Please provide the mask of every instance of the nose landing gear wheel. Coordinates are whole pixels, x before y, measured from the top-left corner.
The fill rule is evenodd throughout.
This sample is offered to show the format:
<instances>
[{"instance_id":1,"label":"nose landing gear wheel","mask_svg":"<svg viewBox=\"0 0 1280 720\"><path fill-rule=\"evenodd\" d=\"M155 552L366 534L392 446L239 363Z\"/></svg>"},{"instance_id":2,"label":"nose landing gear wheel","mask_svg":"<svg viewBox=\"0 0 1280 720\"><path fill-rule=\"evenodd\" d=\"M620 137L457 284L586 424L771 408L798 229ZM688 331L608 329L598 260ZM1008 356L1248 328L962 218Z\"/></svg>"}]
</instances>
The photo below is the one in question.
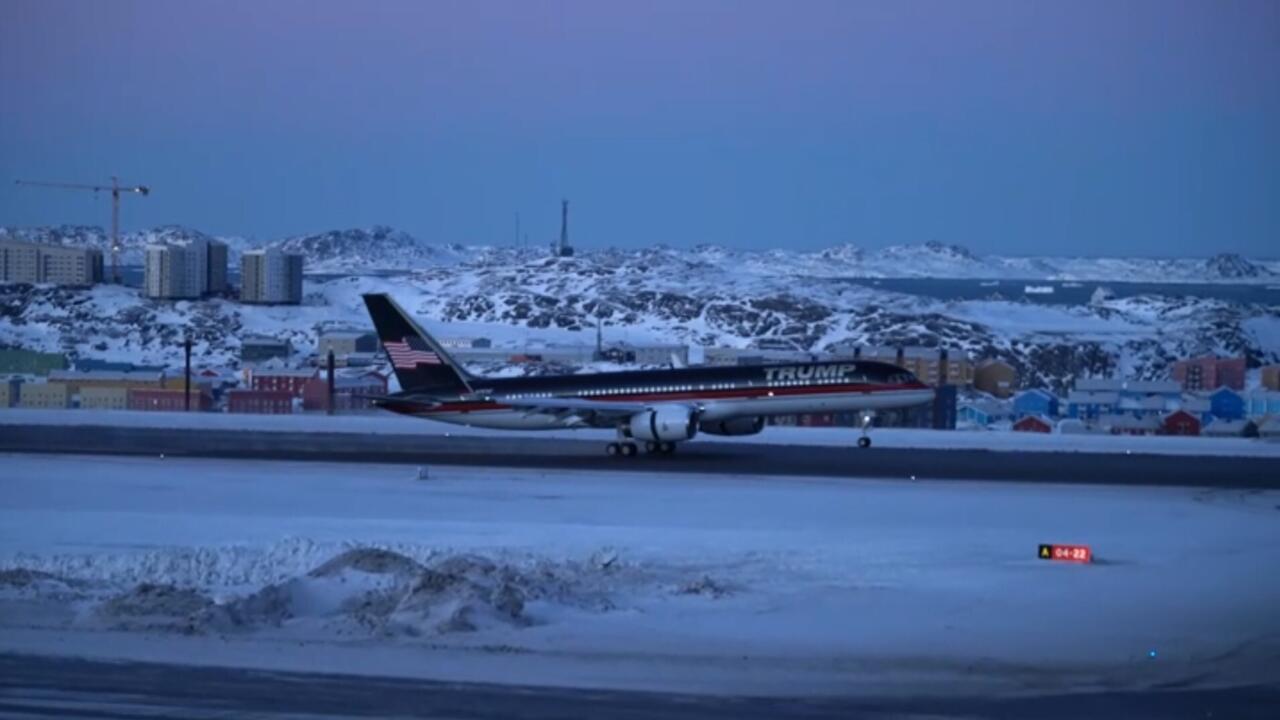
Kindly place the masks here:
<instances>
[{"instance_id":1,"label":"nose landing gear wheel","mask_svg":"<svg viewBox=\"0 0 1280 720\"><path fill-rule=\"evenodd\" d=\"M871 446L871 439L865 436L858 439L857 443L859 448L867 448Z\"/></svg>"}]
</instances>

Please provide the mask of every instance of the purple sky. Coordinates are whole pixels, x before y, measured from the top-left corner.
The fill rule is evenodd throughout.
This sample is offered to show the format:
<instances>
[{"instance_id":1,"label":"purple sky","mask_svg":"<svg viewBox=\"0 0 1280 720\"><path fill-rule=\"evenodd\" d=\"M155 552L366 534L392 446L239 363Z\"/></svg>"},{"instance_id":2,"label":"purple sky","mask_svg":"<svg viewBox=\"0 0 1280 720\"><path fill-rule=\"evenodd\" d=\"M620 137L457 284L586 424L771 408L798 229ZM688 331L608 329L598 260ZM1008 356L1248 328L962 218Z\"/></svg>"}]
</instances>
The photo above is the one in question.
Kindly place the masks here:
<instances>
[{"instance_id":1,"label":"purple sky","mask_svg":"<svg viewBox=\"0 0 1280 720\"><path fill-rule=\"evenodd\" d=\"M1280 2L1227 0L1131 2L628 2L89 2L4 0L0 10L0 224L107 223L107 204L90 196L14 187L12 178L102 180L113 174L154 187L153 196L127 203L126 228L178 222L212 232L268 238L341 227L390 224L435 241L511 243L518 211L532 243L554 238L560 197L573 200L573 239L584 246L719 243L737 247L864 245L942 240L986 252L1175 255L1229 251L1274 255L1280 239Z\"/></svg>"}]
</instances>

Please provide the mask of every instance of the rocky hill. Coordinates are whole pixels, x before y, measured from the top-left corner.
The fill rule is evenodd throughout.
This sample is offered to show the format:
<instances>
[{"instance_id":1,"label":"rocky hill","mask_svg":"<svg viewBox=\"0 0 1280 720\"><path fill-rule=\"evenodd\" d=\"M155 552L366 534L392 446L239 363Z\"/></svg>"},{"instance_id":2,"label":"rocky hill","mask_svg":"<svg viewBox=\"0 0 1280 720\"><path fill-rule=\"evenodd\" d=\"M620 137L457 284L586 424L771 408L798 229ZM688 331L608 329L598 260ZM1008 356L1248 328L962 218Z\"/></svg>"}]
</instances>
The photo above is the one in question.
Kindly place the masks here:
<instances>
[{"instance_id":1,"label":"rocky hill","mask_svg":"<svg viewBox=\"0 0 1280 720\"><path fill-rule=\"evenodd\" d=\"M510 347L538 341L592 343L598 317L608 339L676 341L693 345L749 347L773 342L820 352L851 345L938 345L976 357L1001 356L1018 366L1029 383L1061 389L1077 374L1163 378L1172 359L1204 353L1245 354L1252 364L1280 361L1280 307L1193 298L1149 296L1107 300L1088 306L1050 306L1008 301L942 301L884 291L836 277L798 275L792 267L746 262L742 254L715 248L687 251L657 248L640 251L602 251L557 260L537 251L483 250L408 274L391 277L353 276L308 281L302 307L254 307L220 299L200 302L151 302L129 287L104 286L83 290L9 285L0 289L0 344L62 351L73 355L150 363L179 363L181 336L192 334L201 363L234 366L242 336L262 333L289 339L302 351L314 347L317 330L337 326L368 326L359 296L364 292L389 292L443 335L485 336Z\"/></svg>"}]
</instances>

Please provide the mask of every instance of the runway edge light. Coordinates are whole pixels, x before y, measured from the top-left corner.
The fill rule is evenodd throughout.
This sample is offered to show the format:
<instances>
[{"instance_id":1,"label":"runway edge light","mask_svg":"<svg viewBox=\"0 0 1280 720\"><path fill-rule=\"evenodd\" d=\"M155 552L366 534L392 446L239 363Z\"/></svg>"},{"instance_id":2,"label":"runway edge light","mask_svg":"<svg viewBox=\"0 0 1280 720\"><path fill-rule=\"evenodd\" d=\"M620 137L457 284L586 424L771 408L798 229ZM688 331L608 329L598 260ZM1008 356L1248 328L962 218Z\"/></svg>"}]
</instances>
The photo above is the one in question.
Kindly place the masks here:
<instances>
[{"instance_id":1,"label":"runway edge light","mask_svg":"<svg viewBox=\"0 0 1280 720\"><path fill-rule=\"evenodd\" d=\"M1049 544L1039 544L1037 554L1038 558L1044 560L1081 563L1092 563L1092 552L1090 546L1084 545Z\"/></svg>"}]
</instances>

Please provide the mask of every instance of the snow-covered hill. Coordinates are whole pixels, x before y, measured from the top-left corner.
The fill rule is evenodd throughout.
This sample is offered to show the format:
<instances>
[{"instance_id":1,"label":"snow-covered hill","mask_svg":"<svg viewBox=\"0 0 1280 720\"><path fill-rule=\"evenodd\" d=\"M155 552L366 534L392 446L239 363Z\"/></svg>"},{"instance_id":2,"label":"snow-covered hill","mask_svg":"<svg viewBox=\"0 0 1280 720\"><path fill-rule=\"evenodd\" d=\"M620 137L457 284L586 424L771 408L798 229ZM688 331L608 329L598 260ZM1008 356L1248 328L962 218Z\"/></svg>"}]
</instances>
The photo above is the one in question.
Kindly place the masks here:
<instances>
[{"instance_id":1,"label":"snow-covered hill","mask_svg":"<svg viewBox=\"0 0 1280 720\"><path fill-rule=\"evenodd\" d=\"M393 269L413 269L455 263L467 255L466 249L457 245L436 245L423 242L405 232L384 226L375 226L369 229L351 229L294 237L272 244L286 251L304 254L308 273L366 272Z\"/></svg>"},{"instance_id":2,"label":"snow-covered hill","mask_svg":"<svg viewBox=\"0 0 1280 720\"><path fill-rule=\"evenodd\" d=\"M444 335L486 336L510 347L536 340L592 344L596 317L603 318L606 340L661 340L705 346L751 347L778 341L817 352L852 345L940 345L976 358L998 355L1017 364L1028 383L1063 388L1075 374L1123 374L1134 377L1162 377L1173 359L1204 353L1245 354L1255 363L1280 361L1280 307L1191 298L1133 297L1084 306L1047 306L1005 301L945 301L887 292L831 277L792 275L736 261L729 251L705 248L694 252L660 249L590 253L564 259L494 250L475 253L471 258L394 277L354 276L308 281L302 307L257 307L220 299L198 302L150 302L128 287L101 286L88 290L22 286L0 287L0 344L137 362L178 364L183 333L193 335L201 362L232 366L242 337L255 333L287 338L301 351L313 348L318 330L340 326L367 326L360 293L386 291Z\"/></svg>"}]
</instances>

